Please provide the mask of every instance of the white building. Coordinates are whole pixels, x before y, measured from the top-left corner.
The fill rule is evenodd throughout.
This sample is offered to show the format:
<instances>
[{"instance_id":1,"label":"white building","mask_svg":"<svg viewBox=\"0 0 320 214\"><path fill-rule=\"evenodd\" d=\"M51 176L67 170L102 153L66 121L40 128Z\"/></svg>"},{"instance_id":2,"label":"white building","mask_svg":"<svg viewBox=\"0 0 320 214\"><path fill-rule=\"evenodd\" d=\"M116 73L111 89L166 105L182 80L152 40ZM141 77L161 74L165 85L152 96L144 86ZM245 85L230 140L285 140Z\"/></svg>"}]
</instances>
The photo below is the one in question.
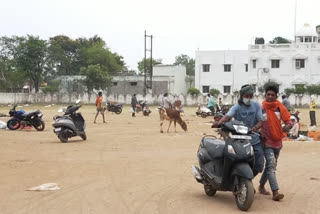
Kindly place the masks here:
<instances>
[{"instance_id":1,"label":"white building","mask_svg":"<svg viewBox=\"0 0 320 214\"><path fill-rule=\"evenodd\" d=\"M270 79L277 81L280 85L280 93L286 88L293 87L300 84L306 85L311 84L320 84L320 44L318 41L318 35L315 29L306 24L296 33L296 42L291 44L262 44L250 45L248 50L240 51L196 51L195 86L203 93L207 93L212 88L217 88L223 93L231 93L236 90L240 89L241 85L246 84L252 84L258 86L262 85L266 81Z\"/></svg>"}]
</instances>

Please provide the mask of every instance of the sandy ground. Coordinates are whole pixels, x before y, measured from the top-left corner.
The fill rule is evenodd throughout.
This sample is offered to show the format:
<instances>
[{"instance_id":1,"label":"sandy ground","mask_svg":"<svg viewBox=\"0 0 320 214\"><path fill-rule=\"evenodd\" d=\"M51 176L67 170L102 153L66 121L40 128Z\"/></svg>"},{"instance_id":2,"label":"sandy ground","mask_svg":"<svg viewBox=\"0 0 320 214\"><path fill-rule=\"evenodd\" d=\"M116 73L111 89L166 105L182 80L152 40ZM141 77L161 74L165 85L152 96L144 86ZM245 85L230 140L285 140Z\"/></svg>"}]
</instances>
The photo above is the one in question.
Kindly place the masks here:
<instances>
[{"instance_id":1,"label":"sandy ground","mask_svg":"<svg viewBox=\"0 0 320 214\"><path fill-rule=\"evenodd\" d=\"M231 192L219 192L213 197L206 196L201 185L196 182L190 172L190 166L197 163L196 153L200 140L204 134L211 134L215 133L206 122L211 120L194 116L195 108L185 108L186 114L183 118L188 124L188 132L183 132L181 128L177 127L178 134L172 128L170 133L160 134L158 112L152 107L153 112L148 118L138 114L136 118L132 118L129 113L129 108L125 107L123 113L119 115L106 113L107 123L102 125L102 117L98 118L98 124L93 124L95 106L84 106L81 110L87 123L87 141L82 141L79 137L75 137L65 144L61 143L52 131L52 116L56 114L58 107L33 106L24 108L28 111L39 108L45 114L46 129L42 132L38 132L33 129L14 131L0 130L0 193L0 214L12 213L16 214L27 213L159 213L230 213L241 213L236 206L234 198ZM285 195L284 201L274 203L269 196L257 194L249 213L278 213L311 214L320 213L319 202L320 179L319 156L319 142L285 142L279 160L277 174L280 189ZM24 191L28 188L50 182L58 183L61 189L56 191L35 192L31 191ZM302 118L303 124L308 124L309 120L307 110L303 110ZM0 107L0 113L8 113L9 107ZM256 189L260 175L254 181ZM5 121L9 118L0 118ZM166 121L164 128L168 125Z\"/></svg>"}]
</instances>

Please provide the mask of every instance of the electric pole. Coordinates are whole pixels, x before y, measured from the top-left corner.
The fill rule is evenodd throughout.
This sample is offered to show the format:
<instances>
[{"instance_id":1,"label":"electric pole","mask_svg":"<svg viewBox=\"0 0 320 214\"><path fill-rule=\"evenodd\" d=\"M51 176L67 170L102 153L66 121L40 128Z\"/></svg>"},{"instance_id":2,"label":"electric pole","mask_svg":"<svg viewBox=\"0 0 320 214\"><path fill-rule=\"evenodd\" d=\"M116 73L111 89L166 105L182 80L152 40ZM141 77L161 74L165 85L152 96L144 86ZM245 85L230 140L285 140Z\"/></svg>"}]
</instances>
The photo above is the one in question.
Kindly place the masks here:
<instances>
[{"instance_id":1,"label":"electric pole","mask_svg":"<svg viewBox=\"0 0 320 214\"><path fill-rule=\"evenodd\" d=\"M151 89L152 91L152 83L153 69L152 48L152 44L153 36L151 35L147 35L145 30L144 41L144 96L146 96L147 92L147 88ZM147 63L147 52L150 52L150 63L148 66ZM147 38L150 38L150 49L147 49ZM147 70L149 70L149 75L147 74Z\"/></svg>"}]
</instances>

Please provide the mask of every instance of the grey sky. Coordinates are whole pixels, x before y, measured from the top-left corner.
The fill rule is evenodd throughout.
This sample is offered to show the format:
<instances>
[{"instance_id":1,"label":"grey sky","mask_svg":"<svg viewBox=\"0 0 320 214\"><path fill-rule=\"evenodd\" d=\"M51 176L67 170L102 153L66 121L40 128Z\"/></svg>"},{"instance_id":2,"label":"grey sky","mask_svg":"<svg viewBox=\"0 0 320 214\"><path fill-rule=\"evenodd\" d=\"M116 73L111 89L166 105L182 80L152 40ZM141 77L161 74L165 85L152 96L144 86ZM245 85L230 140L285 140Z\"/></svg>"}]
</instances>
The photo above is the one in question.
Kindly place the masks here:
<instances>
[{"instance_id":1,"label":"grey sky","mask_svg":"<svg viewBox=\"0 0 320 214\"><path fill-rule=\"evenodd\" d=\"M196 1L184 0L53 0L0 0L1 6L1 13L0 36L5 36L17 35L24 36L28 34L38 35L43 39L62 34L74 39L80 37L90 37L96 34L104 39L111 50L123 56L130 69L137 69L137 62L144 57L144 30L154 36L153 51L154 58L161 58L166 65L174 62L175 56L182 54L186 54L193 58L196 50L220 50L229 49L235 50L240 49L245 50L254 37L264 37L267 42L278 35L293 40L294 26L294 14L295 0L200 0ZM297 31L304 23L308 23L313 27L320 25L320 0L297 0Z\"/></svg>"}]
</instances>

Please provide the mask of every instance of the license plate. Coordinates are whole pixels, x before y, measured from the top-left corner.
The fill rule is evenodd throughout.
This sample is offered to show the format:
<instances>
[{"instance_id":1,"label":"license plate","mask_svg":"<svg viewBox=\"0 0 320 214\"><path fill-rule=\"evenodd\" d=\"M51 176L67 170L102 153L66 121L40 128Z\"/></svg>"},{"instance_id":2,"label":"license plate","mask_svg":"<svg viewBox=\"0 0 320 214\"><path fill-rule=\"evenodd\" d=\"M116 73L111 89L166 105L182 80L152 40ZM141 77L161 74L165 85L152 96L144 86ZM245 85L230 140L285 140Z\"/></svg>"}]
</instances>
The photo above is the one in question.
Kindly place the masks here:
<instances>
[{"instance_id":1,"label":"license plate","mask_svg":"<svg viewBox=\"0 0 320 214\"><path fill-rule=\"evenodd\" d=\"M55 132L57 132L61 131L61 127L57 128L55 128Z\"/></svg>"},{"instance_id":2,"label":"license plate","mask_svg":"<svg viewBox=\"0 0 320 214\"><path fill-rule=\"evenodd\" d=\"M41 113L40 113L36 116L41 117L44 115Z\"/></svg>"}]
</instances>

